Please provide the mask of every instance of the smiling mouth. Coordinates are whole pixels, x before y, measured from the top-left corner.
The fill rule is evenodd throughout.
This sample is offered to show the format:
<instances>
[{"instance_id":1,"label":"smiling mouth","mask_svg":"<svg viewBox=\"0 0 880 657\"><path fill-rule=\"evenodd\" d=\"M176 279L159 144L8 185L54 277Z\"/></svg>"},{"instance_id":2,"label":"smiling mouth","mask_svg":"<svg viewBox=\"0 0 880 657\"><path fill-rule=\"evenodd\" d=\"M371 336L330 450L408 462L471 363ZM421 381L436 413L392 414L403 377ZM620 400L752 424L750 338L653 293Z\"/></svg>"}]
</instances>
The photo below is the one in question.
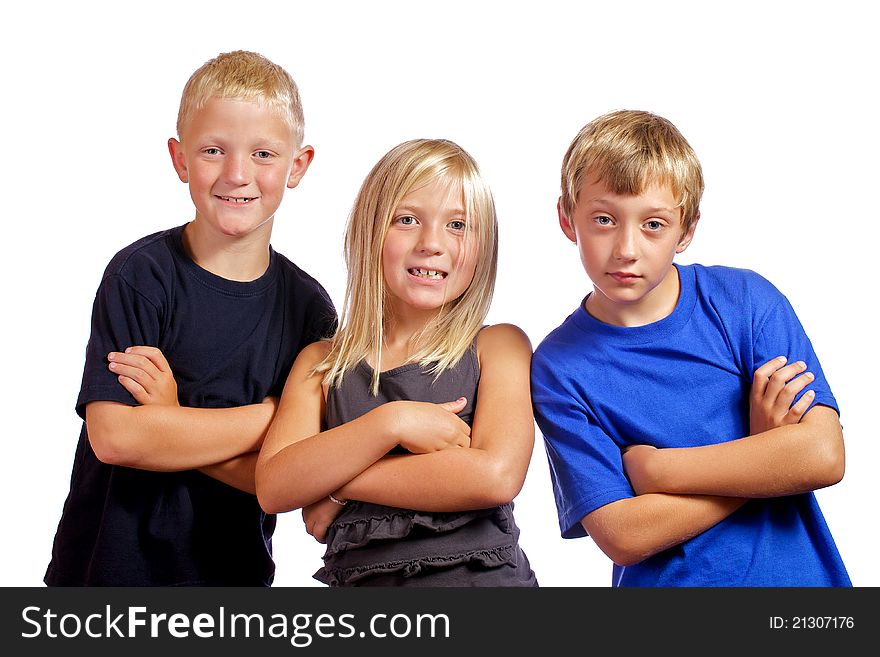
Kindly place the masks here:
<instances>
[{"instance_id":1,"label":"smiling mouth","mask_svg":"<svg viewBox=\"0 0 880 657\"><path fill-rule=\"evenodd\" d=\"M448 273L436 270L417 268L408 268L408 273L419 278L423 278L431 280L443 280L447 275Z\"/></svg>"},{"instance_id":2,"label":"smiling mouth","mask_svg":"<svg viewBox=\"0 0 880 657\"><path fill-rule=\"evenodd\" d=\"M246 204L251 202L257 199L257 197L238 197L220 196L216 197L223 201L238 204Z\"/></svg>"}]
</instances>

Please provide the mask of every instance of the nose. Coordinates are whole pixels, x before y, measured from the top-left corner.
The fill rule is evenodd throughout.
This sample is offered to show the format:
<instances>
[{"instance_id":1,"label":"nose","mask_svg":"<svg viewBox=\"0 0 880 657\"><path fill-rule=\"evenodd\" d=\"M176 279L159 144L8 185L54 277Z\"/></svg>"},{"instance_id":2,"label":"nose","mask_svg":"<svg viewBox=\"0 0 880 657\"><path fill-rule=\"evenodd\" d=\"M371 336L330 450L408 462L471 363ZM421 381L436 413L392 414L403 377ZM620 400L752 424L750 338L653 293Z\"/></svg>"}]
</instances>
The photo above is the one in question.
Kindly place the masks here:
<instances>
[{"instance_id":1,"label":"nose","mask_svg":"<svg viewBox=\"0 0 880 657\"><path fill-rule=\"evenodd\" d=\"M419 238L415 247L420 253L428 255L435 255L443 252L443 241L442 236L443 226L435 222L427 222L419 232Z\"/></svg>"},{"instance_id":2,"label":"nose","mask_svg":"<svg viewBox=\"0 0 880 657\"><path fill-rule=\"evenodd\" d=\"M632 261L638 259L638 229L627 226L622 226L617 235L614 246L614 257L619 260L628 261Z\"/></svg>"},{"instance_id":3,"label":"nose","mask_svg":"<svg viewBox=\"0 0 880 657\"><path fill-rule=\"evenodd\" d=\"M246 156L230 153L226 155L224 170L224 176L228 183L242 186L248 184L250 175L249 160L249 155Z\"/></svg>"}]
</instances>

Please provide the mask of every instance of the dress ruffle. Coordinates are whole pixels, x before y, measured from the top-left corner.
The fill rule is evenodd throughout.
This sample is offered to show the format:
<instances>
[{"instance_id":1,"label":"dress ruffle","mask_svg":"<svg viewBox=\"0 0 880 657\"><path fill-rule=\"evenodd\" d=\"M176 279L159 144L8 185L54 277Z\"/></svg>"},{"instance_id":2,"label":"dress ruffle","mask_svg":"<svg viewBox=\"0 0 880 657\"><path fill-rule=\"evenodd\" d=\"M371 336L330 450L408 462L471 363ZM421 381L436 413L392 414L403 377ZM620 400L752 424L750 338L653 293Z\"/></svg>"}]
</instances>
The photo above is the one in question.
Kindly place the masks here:
<instances>
[{"instance_id":1,"label":"dress ruffle","mask_svg":"<svg viewBox=\"0 0 880 657\"><path fill-rule=\"evenodd\" d=\"M461 568L483 571L509 566L516 570L521 553L517 543L516 529L512 522L512 510L509 504L489 509L454 513L428 513L365 503L354 502L335 521L329 531L323 567L315 573L314 578L331 586L353 586L365 579L391 575L401 578L423 577L445 570ZM457 540L451 536L457 533L466 533L479 540ZM465 544L471 549L461 550Z\"/></svg>"},{"instance_id":2,"label":"dress ruffle","mask_svg":"<svg viewBox=\"0 0 880 657\"><path fill-rule=\"evenodd\" d=\"M347 568L329 568L325 566L317 571L313 577L331 586L348 586L357 584L362 579L379 575L395 574L407 578L425 574L432 569L449 568L470 563L486 569L495 568L506 565L515 566L517 554L516 546L510 545L489 550L484 550L462 553L455 555L425 557L414 560L400 560Z\"/></svg>"},{"instance_id":3,"label":"dress ruffle","mask_svg":"<svg viewBox=\"0 0 880 657\"><path fill-rule=\"evenodd\" d=\"M346 509L343 515L338 517L329 530L325 559L340 552L363 547L372 542L393 539L401 539L410 535L416 528L437 534L451 531L463 526L479 518L498 516L497 509L489 509L469 512L451 513L428 513L364 503L354 502L351 509ZM506 522L496 522L505 532L509 531Z\"/></svg>"}]
</instances>

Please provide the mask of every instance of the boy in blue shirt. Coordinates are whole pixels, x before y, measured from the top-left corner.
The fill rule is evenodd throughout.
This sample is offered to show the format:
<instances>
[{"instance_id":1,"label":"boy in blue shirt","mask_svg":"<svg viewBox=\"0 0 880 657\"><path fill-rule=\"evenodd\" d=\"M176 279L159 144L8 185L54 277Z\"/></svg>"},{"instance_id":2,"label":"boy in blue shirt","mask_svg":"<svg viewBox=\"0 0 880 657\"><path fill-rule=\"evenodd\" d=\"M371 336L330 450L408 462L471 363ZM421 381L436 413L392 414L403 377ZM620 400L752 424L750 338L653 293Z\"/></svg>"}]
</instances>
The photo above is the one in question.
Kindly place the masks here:
<instances>
[{"instance_id":1,"label":"boy in blue shirt","mask_svg":"<svg viewBox=\"0 0 880 657\"><path fill-rule=\"evenodd\" d=\"M76 409L83 421L70 483L45 579L47 585L171 586L269 586L275 575L270 545L276 518L262 511L255 496L254 473L256 459L292 363L303 346L332 333L337 318L324 287L269 245L274 216L286 189L296 187L312 160L314 148L303 144L303 114L296 84L285 70L254 52L223 53L196 70L183 91L177 125L178 138L168 141L175 173L189 186L196 218L183 225L145 237L118 252L106 269L95 298L83 378Z\"/></svg>"},{"instance_id":2,"label":"boy in blue shirt","mask_svg":"<svg viewBox=\"0 0 880 657\"><path fill-rule=\"evenodd\" d=\"M695 232L703 186L701 167L689 144L670 121L643 111L617 111L589 122L573 140L563 160L559 220L563 233L576 244L593 288L576 311L538 345L532 363L532 393L537 422L544 436L563 538L589 535L613 562L614 586L851 586L849 577L812 491L839 482L844 472L844 448L838 408L810 342L789 302L772 284L754 272L732 268L673 264L674 256L687 248Z\"/></svg>"}]
</instances>

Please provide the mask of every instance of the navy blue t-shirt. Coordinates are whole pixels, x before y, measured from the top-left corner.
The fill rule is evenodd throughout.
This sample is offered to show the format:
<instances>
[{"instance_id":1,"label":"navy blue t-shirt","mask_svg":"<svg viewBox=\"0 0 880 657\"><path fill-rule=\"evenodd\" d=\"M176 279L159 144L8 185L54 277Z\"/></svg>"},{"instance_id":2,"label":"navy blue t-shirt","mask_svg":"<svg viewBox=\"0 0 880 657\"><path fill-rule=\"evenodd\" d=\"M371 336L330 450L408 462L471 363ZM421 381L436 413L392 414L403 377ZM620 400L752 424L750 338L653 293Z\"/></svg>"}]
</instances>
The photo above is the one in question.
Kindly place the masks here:
<instances>
[{"instance_id":1,"label":"navy blue t-shirt","mask_svg":"<svg viewBox=\"0 0 880 657\"><path fill-rule=\"evenodd\" d=\"M302 347L332 333L338 317L323 286L271 247L268 270L255 281L237 282L218 277L195 264L183 249L182 226L145 237L120 251L109 263L95 297L81 389L75 410L84 420L86 404L96 400L138 405L108 368L107 353L135 345L156 346L163 352L174 372L181 406L204 408L234 407L262 402L268 396L279 396L293 362ZM72 472L70 489L60 520L44 582L49 585L165 586L170 585L271 585L274 575L271 542L276 516L263 513L255 496L238 490L197 471L157 472L103 464L93 453L83 421Z\"/></svg>"}]
</instances>

